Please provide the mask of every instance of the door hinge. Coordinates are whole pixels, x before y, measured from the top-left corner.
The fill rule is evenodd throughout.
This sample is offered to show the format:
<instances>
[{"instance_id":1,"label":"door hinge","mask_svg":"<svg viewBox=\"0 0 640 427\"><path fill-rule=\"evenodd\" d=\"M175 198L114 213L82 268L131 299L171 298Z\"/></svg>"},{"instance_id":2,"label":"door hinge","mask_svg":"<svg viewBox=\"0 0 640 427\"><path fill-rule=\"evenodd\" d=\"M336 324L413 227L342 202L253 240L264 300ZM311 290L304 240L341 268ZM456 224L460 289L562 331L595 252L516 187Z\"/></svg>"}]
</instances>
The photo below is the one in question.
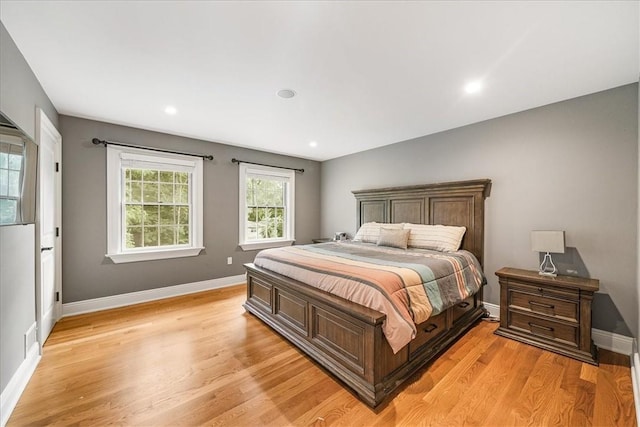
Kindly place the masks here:
<instances>
[{"instance_id":1,"label":"door hinge","mask_svg":"<svg viewBox=\"0 0 640 427\"><path fill-rule=\"evenodd\" d=\"M60 300L60 295L59 291L56 291L56 302L59 302Z\"/></svg>"},{"instance_id":2,"label":"door hinge","mask_svg":"<svg viewBox=\"0 0 640 427\"><path fill-rule=\"evenodd\" d=\"M55 165L55 172L59 172L59 162L56 162Z\"/></svg>"},{"instance_id":3,"label":"door hinge","mask_svg":"<svg viewBox=\"0 0 640 427\"><path fill-rule=\"evenodd\" d=\"M58 237L59 237L59 227L56 227L55 232L55 236Z\"/></svg>"}]
</instances>

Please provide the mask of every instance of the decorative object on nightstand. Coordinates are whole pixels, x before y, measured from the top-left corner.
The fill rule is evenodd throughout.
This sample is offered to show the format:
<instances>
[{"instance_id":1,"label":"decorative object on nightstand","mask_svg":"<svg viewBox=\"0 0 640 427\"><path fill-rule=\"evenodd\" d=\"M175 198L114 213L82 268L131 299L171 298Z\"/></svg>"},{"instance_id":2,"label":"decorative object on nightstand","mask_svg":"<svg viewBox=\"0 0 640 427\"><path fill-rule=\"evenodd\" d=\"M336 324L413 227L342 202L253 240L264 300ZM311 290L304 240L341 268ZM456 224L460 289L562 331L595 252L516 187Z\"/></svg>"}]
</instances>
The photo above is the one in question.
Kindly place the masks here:
<instances>
[{"instance_id":1,"label":"decorative object on nightstand","mask_svg":"<svg viewBox=\"0 0 640 427\"><path fill-rule=\"evenodd\" d=\"M336 232L334 238L335 241L342 241L347 240L347 233L345 232Z\"/></svg>"},{"instance_id":2,"label":"decorative object on nightstand","mask_svg":"<svg viewBox=\"0 0 640 427\"><path fill-rule=\"evenodd\" d=\"M593 295L599 288L599 280L565 276L550 277L538 275L538 272L511 268L503 268L495 273L499 278L500 288L500 325L495 334L510 338L592 364L598 365L597 349L592 340L591 333L592 303Z\"/></svg>"},{"instance_id":3,"label":"decorative object on nightstand","mask_svg":"<svg viewBox=\"0 0 640 427\"><path fill-rule=\"evenodd\" d=\"M557 269L552 260L550 253L565 253L565 246L564 231L531 231L531 251L542 252L546 253L543 260L539 268L539 274L544 276L557 277Z\"/></svg>"}]
</instances>

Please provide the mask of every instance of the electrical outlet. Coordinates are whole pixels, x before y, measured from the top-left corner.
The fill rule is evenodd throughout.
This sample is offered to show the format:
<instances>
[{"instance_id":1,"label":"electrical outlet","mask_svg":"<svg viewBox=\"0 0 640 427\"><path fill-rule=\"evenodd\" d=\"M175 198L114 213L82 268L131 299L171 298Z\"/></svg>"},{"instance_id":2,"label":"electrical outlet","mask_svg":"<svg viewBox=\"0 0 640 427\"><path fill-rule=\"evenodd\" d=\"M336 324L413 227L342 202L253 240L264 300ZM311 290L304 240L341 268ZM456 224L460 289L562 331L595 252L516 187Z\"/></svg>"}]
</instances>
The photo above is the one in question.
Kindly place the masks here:
<instances>
[{"instance_id":1,"label":"electrical outlet","mask_svg":"<svg viewBox=\"0 0 640 427\"><path fill-rule=\"evenodd\" d=\"M230 265L232 264L232 257L227 257L227 264Z\"/></svg>"}]
</instances>

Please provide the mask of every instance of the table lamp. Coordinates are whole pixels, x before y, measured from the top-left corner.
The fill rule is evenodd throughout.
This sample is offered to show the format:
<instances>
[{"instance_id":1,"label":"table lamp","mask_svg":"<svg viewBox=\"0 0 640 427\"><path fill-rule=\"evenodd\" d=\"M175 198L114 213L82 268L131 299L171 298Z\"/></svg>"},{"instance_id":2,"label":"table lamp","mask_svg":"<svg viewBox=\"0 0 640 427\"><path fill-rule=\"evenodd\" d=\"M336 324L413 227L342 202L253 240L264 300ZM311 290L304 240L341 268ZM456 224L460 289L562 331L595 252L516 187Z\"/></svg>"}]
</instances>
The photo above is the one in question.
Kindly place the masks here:
<instances>
[{"instance_id":1,"label":"table lamp","mask_svg":"<svg viewBox=\"0 0 640 427\"><path fill-rule=\"evenodd\" d=\"M543 261L540 265L539 270L540 275L555 277L557 276L557 268L553 263L550 253L565 253L565 246L564 231L531 231L531 247L532 251L540 252L544 252L545 254Z\"/></svg>"}]
</instances>

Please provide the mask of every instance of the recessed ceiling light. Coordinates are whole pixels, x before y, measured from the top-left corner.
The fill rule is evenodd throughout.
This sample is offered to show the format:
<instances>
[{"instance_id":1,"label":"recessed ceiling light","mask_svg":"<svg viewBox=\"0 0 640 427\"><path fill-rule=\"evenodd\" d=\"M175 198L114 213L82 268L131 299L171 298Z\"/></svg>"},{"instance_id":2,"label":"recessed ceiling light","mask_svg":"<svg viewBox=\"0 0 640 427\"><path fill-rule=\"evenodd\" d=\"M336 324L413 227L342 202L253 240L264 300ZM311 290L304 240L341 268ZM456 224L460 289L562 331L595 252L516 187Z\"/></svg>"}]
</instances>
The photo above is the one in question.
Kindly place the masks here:
<instances>
[{"instance_id":1,"label":"recessed ceiling light","mask_svg":"<svg viewBox=\"0 0 640 427\"><path fill-rule=\"evenodd\" d=\"M290 89L282 89L277 92L277 94L278 96L285 99L293 98L296 94L296 92Z\"/></svg>"},{"instance_id":2,"label":"recessed ceiling light","mask_svg":"<svg viewBox=\"0 0 640 427\"><path fill-rule=\"evenodd\" d=\"M165 111L165 113L169 115L173 115L177 114L177 110L176 107L172 106L167 106L164 111Z\"/></svg>"},{"instance_id":3,"label":"recessed ceiling light","mask_svg":"<svg viewBox=\"0 0 640 427\"><path fill-rule=\"evenodd\" d=\"M478 80L467 83L464 88L465 92L469 94L474 94L479 92L482 90L483 86L482 82L479 80Z\"/></svg>"},{"instance_id":4,"label":"recessed ceiling light","mask_svg":"<svg viewBox=\"0 0 640 427\"><path fill-rule=\"evenodd\" d=\"M310 143L309 141L309 146L312 147L317 147L317 142L315 141L311 141Z\"/></svg>"}]
</instances>

